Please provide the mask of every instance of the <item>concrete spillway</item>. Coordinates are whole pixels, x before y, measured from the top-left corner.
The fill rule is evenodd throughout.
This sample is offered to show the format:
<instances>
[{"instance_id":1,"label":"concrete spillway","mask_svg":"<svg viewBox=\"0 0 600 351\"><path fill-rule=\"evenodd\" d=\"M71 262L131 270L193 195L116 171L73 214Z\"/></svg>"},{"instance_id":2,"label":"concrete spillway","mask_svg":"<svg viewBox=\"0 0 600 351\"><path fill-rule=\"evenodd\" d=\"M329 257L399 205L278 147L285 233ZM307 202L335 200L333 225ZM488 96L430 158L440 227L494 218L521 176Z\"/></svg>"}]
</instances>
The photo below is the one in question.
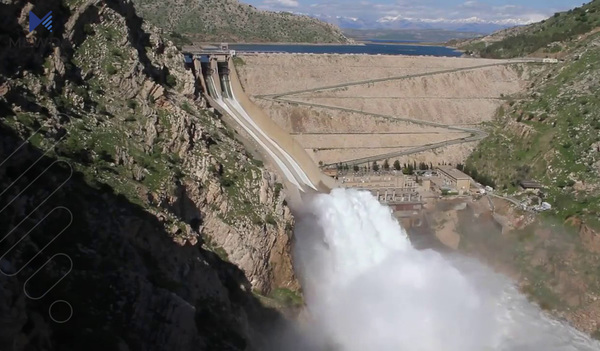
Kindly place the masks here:
<instances>
[{"instance_id":1,"label":"concrete spillway","mask_svg":"<svg viewBox=\"0 0 600 351\"><path fill-rule=\"evenodd\" d=\"M202 68L203 76L202 85L208 94L209 100L213 106L233 119L260 147L263 153L267 155L289 183L302 192L311 190L327 192L334 186L333 181L322 175L320 171L303 148L294 141L291 137L272 122L257 106L252 103L244 93L235 71L231 62L219 62L212 60Z\"/></svg>"}]
</instances>

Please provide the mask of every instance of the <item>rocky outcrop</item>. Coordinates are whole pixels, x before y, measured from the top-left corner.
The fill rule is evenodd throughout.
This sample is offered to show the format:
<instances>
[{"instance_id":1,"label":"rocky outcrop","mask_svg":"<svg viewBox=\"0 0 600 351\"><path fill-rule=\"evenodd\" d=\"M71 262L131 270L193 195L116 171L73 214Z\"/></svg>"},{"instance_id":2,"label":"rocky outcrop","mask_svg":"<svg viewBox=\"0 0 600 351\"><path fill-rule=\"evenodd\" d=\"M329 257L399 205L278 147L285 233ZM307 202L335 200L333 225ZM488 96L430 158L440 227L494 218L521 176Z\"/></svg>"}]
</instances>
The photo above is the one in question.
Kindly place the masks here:
<instances>
[{"instance_id":1,"label":"rocky outcrop","mask_svg":"<svg viewBox=\"0 0 600 351\"><path fill-rule=\"evenodd\" d=\"M285 323L277 313L262 306L255 294L267 295L276 288L299 289L293 274L290 256L292 218L276 175L260 167L235 139L235 134L207 109L191 72L183 66L183 57L175 46L137 16L131 2L125 0L73 1L68 9L57 0L34 5L17 0L2 3L2 39L35 41L47 34L42 28L26 36L26 12L55 13L54 36L62 38L32 46L13 47L0 53L0 110L3 116L0 132L0 159L4 160L15 151L15 157L0 165L0 186L7 191L0 196L0 226L12 230L0 250L0 256L13 244L18 244L0 263L3 273L13 267L25 267L16 276L0 276L0 349L84 349L92 345L109 350L264 350L265 332L275 323ZM36 301L21 293L28 278L58 251L73 261L70 271L68 261L50 264L43 281L54 282L65 276L47 296ZM26 233L49 212L56 216L38 226L39 232ZM48 250L42 250L60 228L67 228ZM65 324L55 322L61 311L51 311L51 306L61 306ZM31 265L26 265L32 253L41 252ZM31 145L17 149L29 137Z\"/></svg>"}]
</instances>

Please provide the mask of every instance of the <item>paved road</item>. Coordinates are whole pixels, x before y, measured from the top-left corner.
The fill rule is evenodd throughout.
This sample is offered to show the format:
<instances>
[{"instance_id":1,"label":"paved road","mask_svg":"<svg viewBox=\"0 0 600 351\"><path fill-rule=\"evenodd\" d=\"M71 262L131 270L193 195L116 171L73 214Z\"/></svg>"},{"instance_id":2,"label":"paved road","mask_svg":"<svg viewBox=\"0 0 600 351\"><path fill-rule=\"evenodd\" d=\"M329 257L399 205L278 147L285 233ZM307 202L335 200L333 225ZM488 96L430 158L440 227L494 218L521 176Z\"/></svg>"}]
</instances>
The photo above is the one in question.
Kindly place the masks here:
<instances>
[{"instance_id":1,"label":"paved road","mask_svg":"<svg viewBox=\"0 0 600 351\"><path fill-rule=\"evenodd\" d=\"M398 76L389 77L358 81L314 88L274 94L260 95L255 96L258 98L268 98L268 97L277 99L282 97L307 93L328 90L343 88L358 85L406 79L430 76L434 75L451 73L472 70L483 68L499 66L520 63L541 63L541 59L512 59L501 62L479 65L467 67L443 70L431 72Z\"/></svg>"},{"instance_id":2,"label":"paved road","mask_svg":"<svg viewBox=\"0 0 600 351\"><path fill-rule=\"evenodd\" d=\"M482 140L488 136L486 132L473 128L465 128L429 121L418 120L406 117L394 117L392 116L365 112L358 110L328 105L310 103L293 100L284 99L264 98L270 100L291 103L311 107L316 107L337 110L352 113L357 113L397 121L402 121L416 124L443 128L471 134L471 137L466 137L448 140L442 142L429 144L405 150L392 152L369 157L359 158L344 161L343 163L351 166L359 164L404 156L444 147ZM337 165L335 163L323 165L326 167Z\"/></svg>"},{"instance_id":3,"label":"paved road","mask_svg":"<svg viewBox=\"0 0 600 351\"><path fill-rule=\"evenodd\" d=\"M514 59L501 62L454 69L443 70L431 72L366 80L301 90L293 91L285 93L262 95L256 95L257 98L279 102L283 102L303 106L328 109L373 116L375 117L397 121L402 121L419 125L437 127L471 134L472 136L448 140L443 142L429 144L405 150L382 154L374 156L353 159L343 162L350 166L359 164L404 156L449 146L479 141L487 137L487 133L479 129L462 127L429 121L418 120L413 118L387 115L366 112L359 110L323 104L311 103L288 98L295 95L342 88L365 84L398 80L437 75L478 69L520 63L541 63L541 59ZM337 165L334 163L324 165L325 167Z\"/></svg>"}]
</instances>

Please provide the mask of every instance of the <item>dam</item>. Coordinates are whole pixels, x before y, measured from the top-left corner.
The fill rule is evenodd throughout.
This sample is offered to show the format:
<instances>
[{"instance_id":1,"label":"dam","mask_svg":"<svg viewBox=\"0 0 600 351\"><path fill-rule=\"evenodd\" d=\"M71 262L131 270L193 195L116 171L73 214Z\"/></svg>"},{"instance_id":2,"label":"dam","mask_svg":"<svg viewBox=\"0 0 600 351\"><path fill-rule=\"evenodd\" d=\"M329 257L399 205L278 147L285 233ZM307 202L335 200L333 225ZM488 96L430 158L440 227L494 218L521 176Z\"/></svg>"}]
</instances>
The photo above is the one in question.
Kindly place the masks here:
<instances>
[{"instance_id":1,"label":"dam","mask_svg":"<svg viewBox=\"0 0 600 351\"><path fill-rule=\"evenodd\" d=\"M422 205L420 196L411 190L413 183L406 179L402 185L394 181L390 183L387 175L369 192L352 189L337 189L332 179L322 175L316 161L291 133L266 115L265 110L271 115L273 111L251 102L234 67L232 52L199 52L186 52L186 61L193 70L209 104L221 113L223 119L255 144L285 178L287 187L301 193L318 191L323 193L303 200L300 211L294 214L298 221L295 230L297 259L295 263L305 291L307 308L314 313L310 333L318 338L322 336L325 344L335 343L341 351L355 351L375 348L401 350L416 348L429 351L444 349L449 351L510 350L531 351L541 349L561 351L598 349L598 344L566 324L551 319L519 293L511 282L475 262L458 257L445 257L431 250L418 251L411 246L406 232L393 217L389 207L381 204L396 205L395 211L411 211ZM470 130L458 131L449 124L444 132L455 137ZM434 121L424 121L427 128L442 128ZM362 183L362 179L349 178L347 185ZM247 88L255 88L254 80L248 80ZM271 86L278 89L277 79L273 79ZM376 180L370 174L372 186Z\"/></svg>"},{"instance_id":2,"label":"dam","mask_svg":"<svg viewBox=\"0 0 600 351\"><path fill-rule=\"evenodd\" d=\"M302 147L288 134L271 121L269 117L246 96L237 76L232 60L235 52L224 48L216 50L208 50L200 48L185 48L184 53L186 65L193 69L194 73L202 88L204 96L212 107L228 120L229 124L240 133L255 144L262 156L271 160L285 178L285 183L300 192L313 191L326 192L334 186L333 180L323 175Z\"/></svg>"}]
</instances>

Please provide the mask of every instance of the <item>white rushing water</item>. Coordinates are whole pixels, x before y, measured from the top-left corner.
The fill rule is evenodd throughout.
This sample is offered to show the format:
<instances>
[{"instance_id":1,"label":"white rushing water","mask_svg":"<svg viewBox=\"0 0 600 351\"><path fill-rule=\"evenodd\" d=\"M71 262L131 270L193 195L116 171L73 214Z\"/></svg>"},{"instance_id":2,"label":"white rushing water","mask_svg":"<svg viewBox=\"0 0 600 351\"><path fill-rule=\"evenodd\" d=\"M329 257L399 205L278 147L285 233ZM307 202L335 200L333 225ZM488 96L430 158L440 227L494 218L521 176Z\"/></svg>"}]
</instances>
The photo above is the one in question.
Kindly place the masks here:
<instances>
[{"instance_id":1,"label":"white rushing water","mask_svg":"<svg viewBox=\"0 0 600 351\"><path fill-rule=\"evenodd\" d=\"M536 306L528 302L507 279L476 262L458 257L449 258L430 250L418 251L412 247L405 232L391 214L389 208L381 205L370 193L336 188L330 195L320 194L307 199L298 216L295 232L295 263L302 281L309 313L311 334L333 346L326 350L355 351L377 350L382 351L517 351L600 350L599 344L566 324L551 319Z\"/></svg>"}]
</instances>

